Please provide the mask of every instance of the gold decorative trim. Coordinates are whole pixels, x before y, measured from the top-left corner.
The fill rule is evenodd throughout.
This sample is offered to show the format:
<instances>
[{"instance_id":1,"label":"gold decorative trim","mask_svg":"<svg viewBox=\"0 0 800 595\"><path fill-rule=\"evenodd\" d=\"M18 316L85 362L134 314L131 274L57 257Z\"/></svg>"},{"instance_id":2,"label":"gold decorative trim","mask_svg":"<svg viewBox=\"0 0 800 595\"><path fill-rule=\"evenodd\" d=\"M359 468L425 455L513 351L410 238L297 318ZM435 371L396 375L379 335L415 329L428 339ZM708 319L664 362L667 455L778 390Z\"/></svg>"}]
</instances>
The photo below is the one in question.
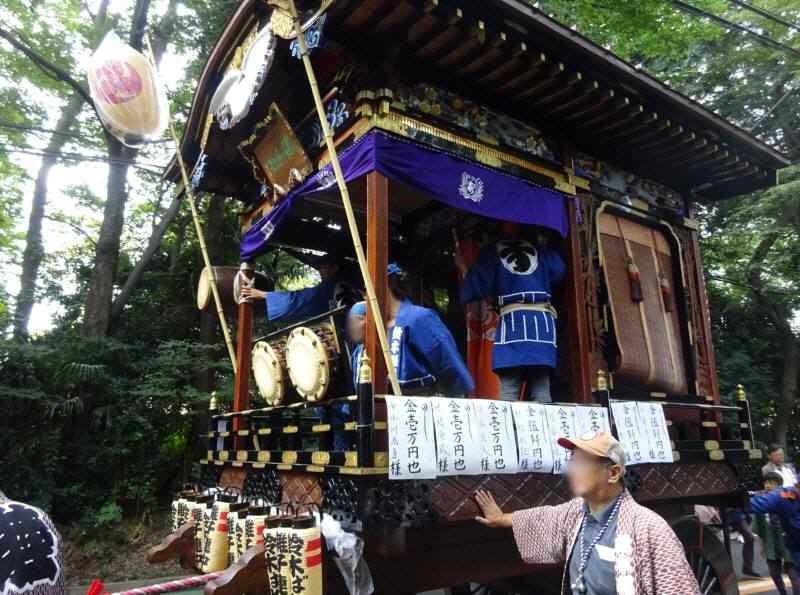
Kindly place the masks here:
<instances>
[{"instance_id":1,"label":"gold decorative trim","mask_svg":"<svg viewBox=\"0 0 800 595\"><path fill-rule=\"evenodd\" d=\"M324 451L316 451L312 453L311 458L312 463L316 465L326 465L330 464L330 452Z\"/></svg>"},{"instance_id":2,"label":"gold decorative trim","mask_svg":"<svg viewBox=\"0 0 800 595\"><path fill-rule=\"evenodd\" d=\"M575 196L578 187L589 190L589 182L570 172L561 172L545 167L502 150L455 134L441 128L406 115L390 112L385 115L373 115L368 118L363 117L346 131L347 136L352 135L357 140L376 128L407 138L412 138L408 133L408 129L413 129L476 152L475 153L477 162L490 167L496 168L506 163L549 178L554 181L556 190ZM318 160L318 170L331 162L326 151ZM579 179L581 184L576 183Z\"/></svg>"},{"instance_id":3,"label":"gold decorative trim","mask_svg":"<svg viewBox=\"0 0 800 595\"><path fill-rule=\"evenodd\" d=\"M338 472L343 475L388 475L389 467L357 467L353 468L347 467L341 467Z\"/></svg>"}]
</instances>

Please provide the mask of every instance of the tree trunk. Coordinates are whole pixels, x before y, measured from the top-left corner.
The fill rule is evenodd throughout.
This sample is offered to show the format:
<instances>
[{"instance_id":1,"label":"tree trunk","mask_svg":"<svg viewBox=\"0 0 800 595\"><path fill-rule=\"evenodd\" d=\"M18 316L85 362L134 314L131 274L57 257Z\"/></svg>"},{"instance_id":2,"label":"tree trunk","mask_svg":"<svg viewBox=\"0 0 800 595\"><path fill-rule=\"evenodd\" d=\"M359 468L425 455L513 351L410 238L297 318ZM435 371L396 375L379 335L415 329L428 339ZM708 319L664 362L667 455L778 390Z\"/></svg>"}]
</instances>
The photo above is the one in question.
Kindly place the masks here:
<instances>
[{"instance_id":1,"label":"tree trunk","mask_svg":"<svg viewBox=\"0 0 800 595\"><path fill-rule=\"evenodd\" d=\"M205 233L210 263L215 266L221 264L224 254L224 232L225 200L223 195L215 194L210 199L206 215ZM219 343L219 322L216 312L201 312L200 334L202 343L212 345ZM198 375L198 388L208 392L214 389L214 383L213 370L199 370Z\"/></svg>"},{"instance_id":2,"label":"tree trunk","mask_svg":"<svg viewBox=\"0 0 800 595\"><path fill-rule=\"evenodd\" d=\"M114 138L107 135L108 153L111 160L107 185L107 196L102 224L97 244L92 274L84 310L83 335L89 337L101 337L107 335L110 325L113 290L117 267L127 194L126 180L129 164L115 160L131 160L135 152L127 148Z\"/></svg>"},{"instance_id":3,"label":"tree trunk","mask_svg":"<svg viewBox=\"0 0 800 595\"><path fill-rule=\"evenodd\" d=\"M800 371L800 341L787 324L783 331L784 337L783 343L784 349L780 399L777 405L777 412L773 427L773 437L775 442L786 446L788 428L794 412L798 386L798 375Z\"/></svg>"},{"instance_id":4,"label":"tree trunk","mask_svg":"<svg viewBox=\"0 0 800 595\"><path fill-rule=\"evenodd\" d=\"M175 239L170 250L169 263L169 270L170 274L175 274L178 269L181 247L184 242L186 234L186 229L191 219L191 216L183 216L177 223L175 233Z\"/></svg>"},{"instance_id":5,"label":"tree trunk","mask_svg":"<svg viewBox=\"0 0 800 595\"><path fill-rule=\"evenodd\" d=\"M145 272L157 250L165 233L179 212L181 203L177 195L168 207L161 220L154 229L149 239L147 247L129 275L119 293L112 303L111 320L118 318L135 290L138 286Z\"/></svg>"},{"instance_id":6,"label":"tree trunk","mask_svg":"<svg viewBox=\"0 0 800 595\"><path fill-rule=\"evenodd\" d=\"M20 339L26 338L28 334L27 328L34 303L37 277L44 254L42 238L42 227L47 199L49 172L57 160L56 154L61 151L69 138L65 135L75 121L85 102L82 97L75 93L70 96L55 127L55 132L50 138L35 181L33 197L20 278L20 290L16 300L16 307L14 317L14 337Z\"/></svg>"}]
</instances>

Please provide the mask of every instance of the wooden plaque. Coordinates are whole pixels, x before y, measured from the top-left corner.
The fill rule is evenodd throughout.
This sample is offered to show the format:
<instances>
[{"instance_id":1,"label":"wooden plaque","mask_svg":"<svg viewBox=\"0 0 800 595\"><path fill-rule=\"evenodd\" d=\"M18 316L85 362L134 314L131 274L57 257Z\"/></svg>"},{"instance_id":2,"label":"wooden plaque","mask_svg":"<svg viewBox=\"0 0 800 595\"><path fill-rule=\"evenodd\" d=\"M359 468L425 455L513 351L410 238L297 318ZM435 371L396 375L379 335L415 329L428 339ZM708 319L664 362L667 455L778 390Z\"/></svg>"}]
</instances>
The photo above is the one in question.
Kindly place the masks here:
<instances>
[{"instance_id":1,"label":"wooden plaque","mask_svg":"<svg viewBox=\"0 0 800 595\"><path fill-rule=\"evenodd\" d=\"M256 179L263 183L268 183L274 187L278 195L284 194L311 173L313 169L311 162L291 127L277 105L273 103L266 118L255 127L253 134L239 145L240 152L251 165Z\"/></svg>"}]
</instances>

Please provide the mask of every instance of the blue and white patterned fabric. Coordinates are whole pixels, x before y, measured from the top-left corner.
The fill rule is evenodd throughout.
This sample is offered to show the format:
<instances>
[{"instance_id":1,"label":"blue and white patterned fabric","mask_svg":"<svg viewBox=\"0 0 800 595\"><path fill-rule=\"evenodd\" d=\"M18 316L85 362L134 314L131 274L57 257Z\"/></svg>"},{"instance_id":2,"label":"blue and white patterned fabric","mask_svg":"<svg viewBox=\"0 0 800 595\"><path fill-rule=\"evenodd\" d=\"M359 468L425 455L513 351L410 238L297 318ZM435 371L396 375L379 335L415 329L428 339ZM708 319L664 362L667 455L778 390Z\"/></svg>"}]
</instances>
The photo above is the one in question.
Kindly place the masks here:
<instances>
[{"instance_id":1,"label":"blue and white patterned fabric","mask_svg":"<svg viewBox=\"0 0 800 595\"><path fill-rule=\"evenodd\" d=\"M446 395L455 395L471 392L474 388L474 383L464 363L452 336L435 311L416 305L407 300L401 303L396 316L394 326L388 329L391 357L402 389L411 391L436 384L438 389Z\"/></svg>"},{"instance_id":2,"label":"blue and white patterned fabric","mask_svg":"<svg viewBox=\"0 0 800 595\"><path fill-rule=\"evenodd\" d=\"M525 240L510 240L499 242L482 250L477 260L465 276L461 291L461 302L466 303L489 297L496 297L502 313L503 307L516 304L549 303L551 299L551 290L564 276L567 267L557 252L547 247L537 247ZM539 365L555 367L557 343L554 317L550 312L524 309L503 313L498 321L493 352L493 366L495 370L520 366Z\"/></svg>"}]
</instances>

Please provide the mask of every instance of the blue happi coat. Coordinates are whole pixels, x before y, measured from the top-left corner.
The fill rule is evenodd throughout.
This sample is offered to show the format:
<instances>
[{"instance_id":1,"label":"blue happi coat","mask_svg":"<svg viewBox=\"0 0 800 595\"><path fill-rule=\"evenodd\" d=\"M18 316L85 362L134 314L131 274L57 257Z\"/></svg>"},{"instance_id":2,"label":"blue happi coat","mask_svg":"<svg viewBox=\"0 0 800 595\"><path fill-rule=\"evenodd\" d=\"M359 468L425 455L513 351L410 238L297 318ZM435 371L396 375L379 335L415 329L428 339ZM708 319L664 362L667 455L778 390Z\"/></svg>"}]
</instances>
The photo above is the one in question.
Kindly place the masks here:
<instances>
[{"instance_id":1,"label":"blue happi coat","mask_svg":"<svg viewBox=\"0 0 800 595\"><path fill-rule=\"evenodd\" d=\"M407 300L402 302L397 313L394 326L388 329L391 357L395 367L401 388L411 391L415 388L430 386L434 384L445 394L463 394L474 390L474 383L452 336L435 311L416 305Z\"/></svg>"},{"instance_id":2,"label":"blue happi coat","mask_svg":"<svg viewBox=\"0 0 800 595\"><path fill-rule=\"evenodd\" d=\"M786 537L786 548L790 553L795 566L800 565L800 494L795 487L782 487L769 492L758 493L750 497L750 504L748 512L765 513L776 515L779 519Z\"/></svg>"},{"instance_id":3,"label":"blue happi coat","mask_svg":"<svg viewBox=\"0 0 800 595\"><path fill-rule=\"evenodd\" d=\"M359 371L359 367L361 358L364 348L363 342L358 344L354 345L351 352L351 365L353 385L354 389L358 386Z\"/></svg>"},{"instance_id":4,"label":"blue happi coat","mask_svg":"<svg viewBox=\"0 0 800 595\"><path fill-rule=\"evenodd\" d=\"M312 287L294 291L275 291L267 292L266 301L267 316L269 320L295 321L320 315L339 307L352 304L362 299L361 295L353 286L342 280L332 279Z\"/></svg>"},{"instance_id":5,"label":"blue happi coat","mask_svg":"<svg viewBox=\"0 0 800 595\"><path fill-rule=\"evenodd\" d=\"M564 276L567 267L557 252L547 247L537 247L525 240L509 240L484 248L465 276L461 291L461 302L466 303L496 296L499 307L517 304L550 302L552 289ZM492 357L494 370L529 365L556 366L556 332L554 316L549 312L526 310L517 310L500 316L498 320Z\"/></svg>"}]
</instances>

